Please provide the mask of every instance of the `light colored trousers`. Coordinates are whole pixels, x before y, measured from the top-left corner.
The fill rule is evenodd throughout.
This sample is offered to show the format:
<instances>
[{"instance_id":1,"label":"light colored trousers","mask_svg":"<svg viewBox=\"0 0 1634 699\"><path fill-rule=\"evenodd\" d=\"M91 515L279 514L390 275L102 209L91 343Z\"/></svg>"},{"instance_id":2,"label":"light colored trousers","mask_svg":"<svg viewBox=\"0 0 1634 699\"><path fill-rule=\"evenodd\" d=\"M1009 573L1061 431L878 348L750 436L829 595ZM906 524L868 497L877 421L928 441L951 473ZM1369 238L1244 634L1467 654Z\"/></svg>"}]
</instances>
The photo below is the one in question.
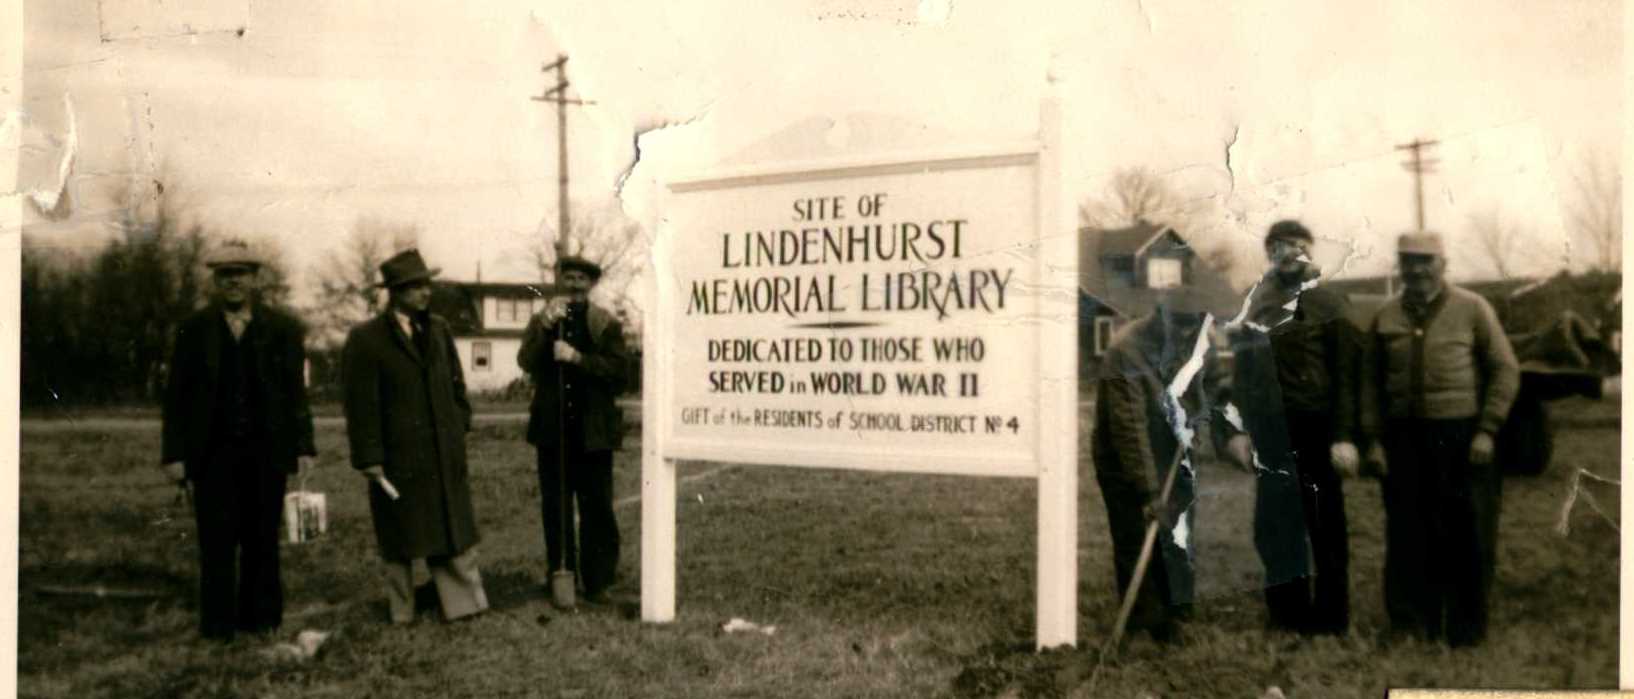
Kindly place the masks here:
<instances>
[{"instance_id":1,"label":"light colored trousers","mask_svg":"<svg viewBox=\"0 0 1634 699\"><path fill-rule=\"evenodd\" d=\"M489 606L477 566L474 549L454 556L427 557L425 562L438 595L444 619L450 621L485 611ZM387 594L392 623L407 623L413 620L415 611L413 561L386 561Z\"/></svg>"}]
</instances>

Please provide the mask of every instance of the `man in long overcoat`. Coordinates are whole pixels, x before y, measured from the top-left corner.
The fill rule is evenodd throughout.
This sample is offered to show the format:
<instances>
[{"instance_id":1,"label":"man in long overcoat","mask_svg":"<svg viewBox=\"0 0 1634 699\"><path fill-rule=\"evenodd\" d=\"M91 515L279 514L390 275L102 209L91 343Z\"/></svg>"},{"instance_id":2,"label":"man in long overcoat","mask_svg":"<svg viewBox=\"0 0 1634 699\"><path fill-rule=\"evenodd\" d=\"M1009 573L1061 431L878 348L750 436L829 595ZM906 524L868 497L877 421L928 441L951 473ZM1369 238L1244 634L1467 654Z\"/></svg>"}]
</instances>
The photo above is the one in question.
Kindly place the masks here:
<instances>
[{"instance_id":1,"label":"man in long overcoat","mask_svg":"<svg viewBox=\"0 0 1634 699\"><path fill-rule=\"evenodd\" d=\"M213 281L212 303L185 320L178 328L163 402L161 462L170 479L191 484L199 547L201 633L208 638L228 640L237 632L268 632L280 626L283 608L278 533L288 474L308 469L315 452L312 419L304 384L304 330L298 319L259 302L256 292L260 260L245 244L236 241L211 251L207 258Z\"/></svg>"},{"instance_id":2,"label":"man in long overcoat","mask_svg":"<svg viewBox=\"0 0 1634 699\"><path fill-rule=\"evenodd\" d=\"M429 269L416 250L407 250L381 264L382 283L389 293L388 310L351 330L342 353L346 422L353 466L369 478L370 507L379 551L387 566L389 609L393 623L411 622L414 612L413 561L423 559L430 571L444 617L450 620L479 613L489 607L472 549L480 541L471 499L465 441L471 418L460 362L447 322L429 312L432 279L439 270Z\"/></svg>"},{"instance_id":3,"label":"man in long overcoat","mask_svg":"<svg viewBox=\"0 0 1634 699\"><path fill-rule=\"evenodd\" d=\"M605 603L607 589L615 583L620 541L613 505L612 477L613 455L622 440L623 415L615 400L625 381L626 361L622 324L610 312L589 301L589 293L603 271L598 265L582 257L566 255L558 262L558 278L565 293L530 320L518 358L519 366L534 377L537 388L530 412L528 439L537 449L542 516L550 574L562 569L579 571L588 602ZM579 537L574 537L572 497L576 496L580 518Z\"/></svg>"}]
</instances>

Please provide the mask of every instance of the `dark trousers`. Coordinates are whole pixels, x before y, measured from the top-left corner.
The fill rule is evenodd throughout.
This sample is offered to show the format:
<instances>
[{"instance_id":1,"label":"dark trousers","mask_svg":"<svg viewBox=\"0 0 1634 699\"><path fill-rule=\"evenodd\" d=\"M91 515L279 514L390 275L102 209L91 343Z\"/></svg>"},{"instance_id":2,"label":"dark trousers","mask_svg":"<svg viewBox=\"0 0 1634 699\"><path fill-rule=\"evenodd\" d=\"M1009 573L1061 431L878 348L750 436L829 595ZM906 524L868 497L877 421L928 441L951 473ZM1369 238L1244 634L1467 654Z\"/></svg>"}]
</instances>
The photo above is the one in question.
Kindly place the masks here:
<instances>
[{"instance_id":1,"label":"dark trousers","mask_svg":"<svg viewBox=\"0 0 1634 699\"><path fill-rule=\"evenodd\" d=\"M615 582L620 540L612 499L612 451L606 450L586 452L568 448L565 480L569 499L564 515L557 445L543 445L538 448L537 472L540 484L541 508L549 572L564 569L577 571L586 594L594 595L605 590ZM576 537L573 518L573 506L576 499L580 522Z\"/></svg>"},{"instance_id":2,"label":"dark trousers","mask_svg":"<svg viewBox=\"0 0 1634 699\"><path fill-rule=\"evenodd\" d=\"M1172 529L1160 527L1141 585L1137 593L1128 624L1129 632L1145 630L1158 640L1170 640L1176 631L1175 622L1186 618L1191 610L1193 571L1186 549L1181 549L1173 540ZM1113 549L1114 571L1121 605L1122 597L1127 594L1143 545L1149 521L1143 511L1150 494L1143 489L1130 486L1126 480L1097 471L1107 514ZM1171 495L1171 513L1184 511L1192 500L1192 481L1184 474L1180 474ZM1159 474L1158 485L1166 474Z\"/></svg>"},{"instance_id":3,"label":"dark trousers","mask_svg":"<svg viewBox=\"0 0 1634 699\"><path fill-rule=\"evenodd\" d=\"M198 534L200 571L200 631L207 638L229 639L237 632L262 632L276 629L281 623L283 607L278 538L287 474L256 455L259 451L247 447L217 449L211 464L194 479L194 511Z\"/></svg>"},{"instance_id":4,"label":"dark trousers","mask_svg":"<svg viewBox=\"0 0 1634 699\"><path fill-rule=\"evenodd\" d=\"M1386 606L1393 630L1446 640L1453 646L1473 645L1485 638L1488 602L1495 574L1498 519L1501 506L1501 478L1494 464L1474 466L1467 457L1476 426L1473 419L1433 420L1394 420L1387 425L1384 440L1389 464L1383 491L1387 518L1385 580Z\"/></svg>"},{"instance_id":5,"label":"dark trousers","mask_svg":"<svg viewBox=\"0 0 1634 699\"><path fill-rule=\"evenodd\" d=\"M1348 532L1341 478L1333 468L1330 453L1332 435L1327 416L1319 413L1290 413L1286 420L1295 476L1261 473L1256 489L1256 540L1267 569L1266 601L1271 624L1275 627L1311 633L1344 634L1349 626ZM1305 574L1307 560L1314 564L1314 580Z\"/></svg>"}]
</instances>

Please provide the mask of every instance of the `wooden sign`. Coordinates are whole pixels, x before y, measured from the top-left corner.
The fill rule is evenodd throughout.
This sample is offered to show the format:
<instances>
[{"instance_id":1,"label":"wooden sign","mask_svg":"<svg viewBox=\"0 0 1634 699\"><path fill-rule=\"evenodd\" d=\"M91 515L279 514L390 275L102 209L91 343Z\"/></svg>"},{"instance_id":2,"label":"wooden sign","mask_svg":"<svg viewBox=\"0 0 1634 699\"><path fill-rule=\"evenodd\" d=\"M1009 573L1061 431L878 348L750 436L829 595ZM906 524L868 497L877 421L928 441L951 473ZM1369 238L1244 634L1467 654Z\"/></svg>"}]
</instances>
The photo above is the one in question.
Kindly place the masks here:
<instances>
[{"instance_id":1,"label":"wooden sign","mask_svg":"<svg viewBox=\"0 0 1634 699\"><path fill-rule=\"evenodd\" d=\"M753 464L1036 478L1040 483L1039 646L1076 642L1076 247L1070 207L1062 200L1055 107L1046 105L1039 142L782 165L709 174L674 182L655 256L658 266L645 337L643 617L653 622L673 618L675 458Z\"/></svg>"}]
</instances>

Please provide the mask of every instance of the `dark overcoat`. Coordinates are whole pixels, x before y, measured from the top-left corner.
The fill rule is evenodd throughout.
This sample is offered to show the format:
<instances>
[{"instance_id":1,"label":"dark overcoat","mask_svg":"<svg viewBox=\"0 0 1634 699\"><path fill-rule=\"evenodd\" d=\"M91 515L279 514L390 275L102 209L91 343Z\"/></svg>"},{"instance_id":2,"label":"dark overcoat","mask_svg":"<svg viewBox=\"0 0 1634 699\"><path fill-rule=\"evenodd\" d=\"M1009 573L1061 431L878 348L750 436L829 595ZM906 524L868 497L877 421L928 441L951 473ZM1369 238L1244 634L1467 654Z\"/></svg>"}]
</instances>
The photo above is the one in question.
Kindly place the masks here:
<instances>
[{"instance_id":1,"label":"dark overcoat","mask_svg":"<svg viewBox=\"0 0 1634 699\"><path fill-rule=\"evenodd\" d=\"M378 487L370 485L370 507L380 553L385 559L397 561L458 554L474 546L479 539L469 485L465 441L471 418L460 363L447 322L434 314L429 323L428 353L424 357L389 310L351 330L343 351L344 404L352 465L359 470L379 464L401 497L394 502Z\"/></svg>"},{"instance_id":2,"label":"dark overcoat","mask_svg":"<svg viewBox=\"0 0 1634 699\"><path fill-rule=\"evenodd\" d=\"M257 303L243 339L253 350L254 366L249 367L251 382L259 388L250 397L258 402L253 411L262 418L255 437L269 465L294 473L299 455L315 455L313 424L304 381L305 359L303 325L291 315ZM221 306L214 303L186 318L178 327L162 407L161 463L184 462L187 478L196 481L210 464L211 437L223 343L232 341Z\"/></svg>"},{"instance_id":3,"label":"dark overcoat","mask_svg":"<svg viewBox=\"0 0 1634 699\"><path fill-rule=\"evenodd\" d=\"M623 413L614 400L623 389L627 367L627 359L622 325L611 313L593 303L587 307L586 319L589 335L588 341L576 343L574 348L583 356L579 365L559 364L554 358L555 327L544 325L539 314L532 318L525 332L523 344L518 353L518 365L535 379L536 389L530 412L527 441L539 446L554 446L559 438L560 393L557 378L558 366L564 367L569 381L584 384L584 407L581 411L584 451L617 450L621 444L623 432Z\"/></svg>"}]
</instances>

